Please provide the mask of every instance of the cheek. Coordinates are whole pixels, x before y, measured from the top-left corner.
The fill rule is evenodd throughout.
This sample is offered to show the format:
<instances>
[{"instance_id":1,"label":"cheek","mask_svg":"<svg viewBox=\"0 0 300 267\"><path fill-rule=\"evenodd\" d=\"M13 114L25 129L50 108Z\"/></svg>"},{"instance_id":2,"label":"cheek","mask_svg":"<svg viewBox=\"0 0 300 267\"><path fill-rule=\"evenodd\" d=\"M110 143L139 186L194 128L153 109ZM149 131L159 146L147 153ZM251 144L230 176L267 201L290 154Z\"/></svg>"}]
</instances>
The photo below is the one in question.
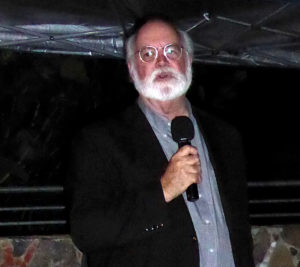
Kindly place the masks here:
<instances>
[{"instance_id":1,"label":"cheek","mask_svg":"<svg viewBox=\"0 0 300 267\"><path fill-rule=\"evenodd\" d=\"M184 57L182 57L179 61L174 61L169 63L171 64L169 66L175 70L181 73L181 74L185 74L186 72L186 66L187 66L186 62L186 58Z\"/></svg>"},{"instance_id":2,"label":"cheek","mask_svg":"<svg viewBox=\"0 0 300 267\"><path fill-rule=\"evenodd\" d=\"M136 66L137 66L137 72L139 76L140 79L143 80L147 77L152 73L151 65L149 64L144 64L139 62Z\"/></svg>"},{"instance_id":3,"label":"cheek","mask_svg":"<svg viewBox=\"0 0 300 267\"><path fill-rule=\"evenodd\" d=\"M183 57L177 65L177 69L183 74L185 74L187 65L186 63L186 59Z\"/></svg>"}]
</instances>

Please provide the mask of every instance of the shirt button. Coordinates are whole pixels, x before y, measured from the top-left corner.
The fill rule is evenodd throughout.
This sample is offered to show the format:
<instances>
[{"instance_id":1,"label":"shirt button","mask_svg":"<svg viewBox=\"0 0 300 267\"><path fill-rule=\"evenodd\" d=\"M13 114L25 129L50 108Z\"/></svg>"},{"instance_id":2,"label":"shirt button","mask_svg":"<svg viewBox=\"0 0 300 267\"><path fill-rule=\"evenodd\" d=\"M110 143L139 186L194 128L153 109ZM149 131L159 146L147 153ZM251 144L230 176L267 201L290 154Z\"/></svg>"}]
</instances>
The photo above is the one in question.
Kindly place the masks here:
<instances>
[{"instance_id":1,"label":"shirt button","mask_svg":"<svg viewBox=\"0 0 300 267\"><path fill-rule=\"evenodd\" d=\"M168 126L172 125L171 124L171 122L168 122Z\"/></svg>"},{"instance_id":2,"label":"shirt button","mask_svg":"<svg viewBox=\"0 0 300 267\"><path fill-rule=\"evenodd\" d=\"M210 224L210 221L209 220L205 220L205 224Z\"/></svg>"},{"instance_id":3,"label":"shirt button","mask_svg":"<svg viewBox=\"0 0 300 267\"><path fill-rule=\"evenodd\" d=\"M202 198L202 194L199 193L199 198Z\"/></svg>"},{"instance_id":4,"label":"shirt button","mask_svg":"<svg viewBox=\"0 0 300 267\"><path fill-rule=\"evenodd\" d=\"M166 138L167 136L167 134L162 135Z\"/></svg>"},{"instance_id":5,"label":"shirt button","mask_svg":"<svg viewBox=\"0 0 300 267\"><path fill-rule=\"evenodd\" d=\"M212 253L214 252L214 249L210 248L212 249L209 249L209 252Z\"/></svg>"}]
</instances>

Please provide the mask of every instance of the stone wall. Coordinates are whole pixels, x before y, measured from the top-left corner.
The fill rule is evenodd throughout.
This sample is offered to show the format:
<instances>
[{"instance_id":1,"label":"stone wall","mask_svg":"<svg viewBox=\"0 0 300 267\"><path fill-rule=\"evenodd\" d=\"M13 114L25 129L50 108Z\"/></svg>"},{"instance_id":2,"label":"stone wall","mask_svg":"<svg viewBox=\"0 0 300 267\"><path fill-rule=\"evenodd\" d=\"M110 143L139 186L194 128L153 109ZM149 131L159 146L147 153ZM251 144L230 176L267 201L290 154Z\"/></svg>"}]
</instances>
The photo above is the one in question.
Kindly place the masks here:
<instances>
[{"instance_id":1,"label":"stone wall","mask_svg":"<svg viewBox=\"0 0 300 267\"><path fill-rule=\"evenodd\" d=\"M254 245L254 256L255 262L257 267L300 267L300 225L287 225L280 227L252 227L252 233Z\"/></svg>"},{"instance_id":2,"label":"stone wall","mask_svg":"<svg viewBox=\"0 0 300 267\"><path fill-rule=\"evenodd\" d=\"M0 267L80 267L82 255L74 246L69 236L56 236L42 237L22 237L10 239L11 238L0 238Z\"/></svg>"},{"instance_id":3,"label":"stone wall","mask_svg":"<svg viewBox=\"0 0 300 267\"><path fill-rule=\"evenodd\" d=\"M36 237L0 238L0 267L80 267L81 263L82 255L73 244L69 236L38 236ZM252 226L252 232L254 243L254 258L257 267L300 267L300 225L289 225L285 226L270 227Z\"/></svg>"}]
</instances>

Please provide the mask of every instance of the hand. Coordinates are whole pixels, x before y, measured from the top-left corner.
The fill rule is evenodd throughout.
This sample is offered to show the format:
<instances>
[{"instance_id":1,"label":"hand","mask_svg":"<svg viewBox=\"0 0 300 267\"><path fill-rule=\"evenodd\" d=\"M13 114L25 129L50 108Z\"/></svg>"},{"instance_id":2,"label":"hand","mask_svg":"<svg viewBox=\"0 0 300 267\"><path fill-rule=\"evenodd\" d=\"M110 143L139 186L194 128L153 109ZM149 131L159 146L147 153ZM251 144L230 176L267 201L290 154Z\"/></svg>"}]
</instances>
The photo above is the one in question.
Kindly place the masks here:
<instances>
[{"instance_id":1,"label":"hand","mask_svg":"<svg viewBox=\"0 0 300 267\"><path fill-rule=\"evenodd\" d=\"M164 195L166 202L169 202L186 191L189 186L194 183L200 183L201 179L201 170L200 159L196 148L190 145L186 145L181 148L174 154L170 160L165 172L161 178L161 182Z\"/></svg>"}]
</instances>

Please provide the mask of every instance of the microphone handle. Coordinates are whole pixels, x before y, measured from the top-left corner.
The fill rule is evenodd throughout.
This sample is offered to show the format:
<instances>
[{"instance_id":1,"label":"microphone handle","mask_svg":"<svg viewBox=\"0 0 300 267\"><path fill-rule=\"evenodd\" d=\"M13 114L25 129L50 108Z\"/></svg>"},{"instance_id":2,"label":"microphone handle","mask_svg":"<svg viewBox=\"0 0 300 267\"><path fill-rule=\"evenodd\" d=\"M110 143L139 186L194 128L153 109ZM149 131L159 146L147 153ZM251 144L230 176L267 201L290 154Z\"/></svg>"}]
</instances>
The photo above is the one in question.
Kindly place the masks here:
<instances>
[{"instance_id":1,"label":"microphone handle","mask_svg":"<svg viewBox=\"0 0 300 267\"><path fill-rule=\"evenodd\" d=\"M193 202L199 199L198 188L197 189L197 184L193 183L195 184L192 184L187 188L186 192L188 201Z\"/></svg>"},{"instance_id":2,"label":"microphone handle","mask_svg":"<svg viewBox=\"0 0 300 267\"><path fill-rule=\"evenodd\" d=\"M198 188L196 183L194 183L189 186L186 191L188 201L193 202L199 199L199 197ZM179 148L180 148L185 145L191 145L190 141L189 140L185 140L183 141L178 143Z\"/></svg>"}]
</instances>

